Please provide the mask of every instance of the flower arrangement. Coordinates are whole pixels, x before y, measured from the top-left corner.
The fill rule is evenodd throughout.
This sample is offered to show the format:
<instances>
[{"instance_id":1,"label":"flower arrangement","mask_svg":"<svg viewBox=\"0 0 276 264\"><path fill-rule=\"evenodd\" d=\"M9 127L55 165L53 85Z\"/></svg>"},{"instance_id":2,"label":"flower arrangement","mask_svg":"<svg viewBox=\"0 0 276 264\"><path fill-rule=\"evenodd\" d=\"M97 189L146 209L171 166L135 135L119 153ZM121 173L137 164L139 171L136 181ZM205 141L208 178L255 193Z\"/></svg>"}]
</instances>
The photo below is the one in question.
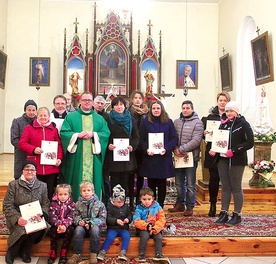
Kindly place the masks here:
<instances>
[{"instance_id":1,"label":"flower arrangement","mask_svg":"<svg viewBox=\"0 0 276 264\"><path fill-rule=\"evenodd\" d=\"M261 133L254 134L254 141L269 142L276 142L276 132L266 135L267 134L259 134Z\"/></svg>"},{"instance_id":2,"label":"flower arrangement","mask_svg":"<svg viewBox=\"0 0 276 264\"><path fill-rule=\"evenodd\" d=\"M252 171L256 174L260 175L261 177L259 184L260 187L268 187L268 180L269 182L271 178L275 167L275 163L273 160L269 161L265 160L256 160L249 164L249 168L252 168Z\"/></svg>"}]
</instances>

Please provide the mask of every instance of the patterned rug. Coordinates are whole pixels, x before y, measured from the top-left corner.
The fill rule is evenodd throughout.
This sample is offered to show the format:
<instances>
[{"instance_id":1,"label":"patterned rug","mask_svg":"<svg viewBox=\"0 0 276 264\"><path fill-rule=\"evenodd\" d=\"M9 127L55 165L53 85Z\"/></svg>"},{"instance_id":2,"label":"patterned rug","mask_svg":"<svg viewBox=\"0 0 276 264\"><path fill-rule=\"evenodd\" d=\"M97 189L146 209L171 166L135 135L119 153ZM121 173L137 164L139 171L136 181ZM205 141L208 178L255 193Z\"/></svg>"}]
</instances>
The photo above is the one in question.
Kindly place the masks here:
<instances>
[{"instance_id":1,"label":"patterned rug","mask_svg":"<svg viewBox=\"0 0 276 264\"><path fill-rule=\"evenodd\" d=\"M107 258L103 261L97 263L101 264L118 264L138 264L140 263L137 258L133 258L128 260L128 261L119 260L118 258L113 258L109 257L111 258ZM170 263L169 258L168 261L155 261L152 259L148 259L147 257L145 264L158 264L156 263L162 264L166 264ZM89 264L89 262L88 260L84 260L79 263L80 264Z\"/></svg>"},{"instance_id":2,"label":"patterned rug","mask_svg":"<svg viewBox=\"0 0 276 264\"><path fill-rule=\"evenodd\" d=\"M170 213L166 214L167 222L166 227L163 232L163 237L271 237L275 236L276 232L276 215L261 215L263 214L242 215L242 224L232 227L228 227L224 225L219 226L214 224L216 218L211 218L204 215L196 214L191 217L183 217L181 213ZM6 226L5 216L0 212L0 235L8 235L9 231ZM130 230L132 236L135 236L135 227L131 223ZM103 236L105 233L105 227L103 230Z\"/></svg>"}]
</instances>

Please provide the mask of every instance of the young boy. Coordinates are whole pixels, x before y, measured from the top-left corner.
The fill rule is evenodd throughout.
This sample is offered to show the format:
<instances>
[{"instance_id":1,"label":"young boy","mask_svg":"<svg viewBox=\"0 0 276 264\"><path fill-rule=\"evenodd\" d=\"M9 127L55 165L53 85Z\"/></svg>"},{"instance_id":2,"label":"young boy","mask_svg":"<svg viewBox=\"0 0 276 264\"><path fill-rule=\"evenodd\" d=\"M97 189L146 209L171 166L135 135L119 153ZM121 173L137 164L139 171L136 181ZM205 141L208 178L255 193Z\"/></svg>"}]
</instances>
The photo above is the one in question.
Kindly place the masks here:
<instances>
[{"instance_id":1,"label":"young boy","mask_svg":"<svg viewBox=\"0 0 276 264\"><path fill-rule=\"evenodd\" d=\"M162 208L158 202L154 201L154 194L152 190L148 187L143 187L140 191L140 198L141 204L137 205L133 219L135 227L138 229L140 238L139 247L139 262L146 262L145 255L147 242L150 237L154 238L155 248L155 258L152 260L161 261L168 261L162 254L162 235L161 231L163 230L166 220L164 212Z\"/></svg>"},{"instance_id":2,"label":"young boy","mask_svg":"<svg viewBox=\"0 0 276 264\"><path fill-rule=\"evenodd\" d=\"M103 261L105 257L106 253L114 239L118 236L122 237L122 245L120 253L118 258L122 260L127 261L126 252L128 248L130 240L129 225L132 220L132 214L129 207L125 202L125 191L119 183L113 189L113 194L109 201L107 205L107 236L103 244L102 248L97 257L98 261Z\"/></svg>"},{"instance_id":3,"label":"young boy","mask_svg":"<svg viewBox=\"0 0 276 264\"><path fill-rule=\"evenodd\" d=\"M81 195L76 203L75 208L75 215L74 220L76 227L74 232L73 245L73 256L68 260L67 264L78 264L82 259L83 243L85 235L89 235L90 239L90 256L89 263L93 264L97 263L97 254L99 250L100 239L101 233L101 229L102 225L106 223L106 209L104 204L99 200L97 196L94 192L94 185L89 181L83 181L80 185L80 193Z\"/></svg>"}]
</instances>

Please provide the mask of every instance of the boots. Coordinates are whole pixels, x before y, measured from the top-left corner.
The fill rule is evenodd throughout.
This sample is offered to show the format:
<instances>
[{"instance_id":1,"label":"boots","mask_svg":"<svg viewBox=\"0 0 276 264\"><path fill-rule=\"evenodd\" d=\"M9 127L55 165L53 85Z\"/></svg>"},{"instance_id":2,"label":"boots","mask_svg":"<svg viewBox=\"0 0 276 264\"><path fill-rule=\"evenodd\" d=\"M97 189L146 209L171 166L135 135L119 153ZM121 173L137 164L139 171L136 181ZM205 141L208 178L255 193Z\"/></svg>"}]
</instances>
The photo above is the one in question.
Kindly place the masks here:
<instances>
[{"instance_id":1,"label":"boots","mask_svg":"<svg viewBox=\"0 0 276 264\"><path fill-rule=\"evenodd\" d=\"M230 220L225 223L225 225L229 226L233 226L241 223L241 214L234 211Z\"/></svg>"},{"instance_id":2,"label":"boots","mask_svg":"<svg viewBox=\"0 0 276 264\"><path fill-rule=\"evenodd\" d=\"M63 264L67 263L67 250L65 249L61 249L60 258L58 264Z\"/></svg>"},{"instance_id":3,"label":"boots","mask_svg":"<svg viewBox=\"0 0 276 264\"><path fill-rule=\"evenodd\" d=\"M47 264L48 263L49 264L53 264L54 263L57 256L56 257L56 253L55 250L50 250L49 255L48 253L49 256Z\"/></svg>"},{"instance_id":4,"label":"boots","mask_svg":"<svg viewBox=\"0 0 276 264\"><path fill-rule=\"evenodd\" d=\"M211 202L210 207L210 209L208 215L210 217L215 217L216 215L216 202Z\"/></svg>"},{"instance_id":5,"label":"boots","mask_svg":"<svg viewBox=\"0 0 276 264\"><path fill-rule=\"evenodd\" d=\"M222 210L219 215L219 217L216 221L215 224L221 225L225 224L228 220L228 212L224 210Z\"/></svg>"},{"instance_id":6,"label":"boots","mask_svg":"<svg viewBox=\"0 0 276 264\"><path fill-rule=\"evenodd\" d=\"M173 208L169 208L168 211L171 212L183 212L185 210L185 206L177 203L178 204L175 204Z\"/></svg>"}]
</instances>

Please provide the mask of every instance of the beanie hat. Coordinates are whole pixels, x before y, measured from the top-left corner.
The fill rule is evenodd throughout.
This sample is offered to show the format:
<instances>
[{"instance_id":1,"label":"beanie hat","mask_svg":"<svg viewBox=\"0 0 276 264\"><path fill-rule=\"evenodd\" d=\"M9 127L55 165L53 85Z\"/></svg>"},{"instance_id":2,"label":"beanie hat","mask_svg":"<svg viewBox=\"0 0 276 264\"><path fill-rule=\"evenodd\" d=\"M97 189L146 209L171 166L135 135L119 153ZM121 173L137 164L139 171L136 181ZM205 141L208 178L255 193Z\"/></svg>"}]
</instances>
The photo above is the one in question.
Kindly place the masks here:
<instances>
[{"instance_id":1,"label":"beanie hat","mask_svg":"<svg viewBox=\"0 0 276 264\"><path fill-rule=\"evenodd\" d=\"M31 160L26 160L22 162L22 172L24 168L28 165L32 165L36 168L34 169L37 169L37 165L36 162L35 162Z\"/></svg>"},{"instance_id":2,"label":"beanie hat","mask_svg":"<svg viewBox=\"0 0 276 264\"><path fill-rule=\"evenodd\" d=\"M231 101L227 103L225 107L225 111L229 110L233 110L234 111L238 114L240 113L239 104L235 101Z\"/></svg>"},{"instance_id":3,"label":"beanie hat","mask_svg":"<svg viewBox=\"0 0 276 264\"><path fill-rule=\"evenodd\" d=\"M113 191L112 200L115 201L115 200L120 201L126 200L125 199L125 191L120 184L118 184L112 189Z\"/></svg>"},{"instance_id":4,"label":"beanie hat","mask_svg":"<svg viewBox=\"0 0 276 264\"><path fill-rule=\"evenodd\" d=\"M29 99L25 104L24 107L24 111L26 111L27 107L30 106L34 106L37 110L37 105L34 100Z\"/></svg>"}]
</instances>

